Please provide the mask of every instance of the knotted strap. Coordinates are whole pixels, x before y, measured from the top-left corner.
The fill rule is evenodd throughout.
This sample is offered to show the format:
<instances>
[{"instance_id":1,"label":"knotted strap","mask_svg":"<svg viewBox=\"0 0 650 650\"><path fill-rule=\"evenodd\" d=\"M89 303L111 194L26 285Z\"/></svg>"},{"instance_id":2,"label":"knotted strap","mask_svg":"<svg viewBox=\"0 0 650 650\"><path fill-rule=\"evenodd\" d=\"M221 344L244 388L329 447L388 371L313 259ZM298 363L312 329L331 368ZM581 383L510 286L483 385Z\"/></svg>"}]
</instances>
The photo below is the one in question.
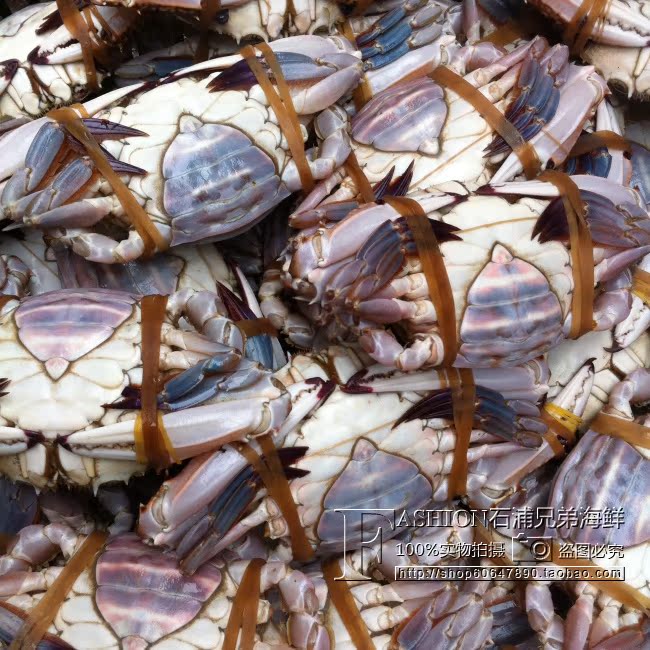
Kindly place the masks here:
<instances>
[{"instance_id":1,"label":"knotted strap","mask_svg":"<svg viewBox=\"0 0 650 650\"><path fill-rule=\"evenodd\" d=\"M461 76L444 66L439 66L429 73L429 77L442 86L451 90L473 106L491 127L495 131L501 136L519 158L527 178L531 179L538 175L541 168L541 163L534 147L524 139L519 131L480 91Z\"/></svg>"},{"instance_id":2,"label":"knotted strap","mask_svg":"<svg viewBox=\"0 0 650 650\"><path fill-rule=\"evenodd\" d=\"M634 271L632 282L632 286L631 291L643 301L646 305L650 305L650 273L639 268Z\"/></svg>"},{"instance_id":3,"label":"knotted strap","mask_svg":"<svg viewBox=\"0 0 650 650\"><path fill-rule=\"evenodd\" d=\"M266 562L258 557L250 561L245 571L234 599L224 635L223 650L235 650L239 647L243 650L253 649L257 622L257 617L261 587L261 571ZM238 647L237 642L241 631L241 637Z\"/></svg>"},{"instance_id":4,"label":"knotted strap","mask_svg":"<svg viewBox=\"0 0 650 650\"><path fill-rule=\"evenodd\" d=\"M346 581L339 576L340 569L338 559L334 557L324 561L322 565L323 575L327 584L330 597L349 635L357 650L374 650L375 646L371 638L366 625L360 613Z\"/></svg>"},{"instance_id":5,"label":"knotted strap","mask_svg":"<svg viewBox=\"0 0 650 650\"><path fill-rule=\"evenodd\" d=\"M372 99L373 95L365 73L361 77L360 82L354 90L352 95L355 108L358 112ZM351 25L347 19L342 24L342 31L347 40L351 43L353 47L356 47L356 38L352 29Z\"/></svg>"},{"instance_id":6,"label":"knotted strap","mask_svg":"<svg viewBox=\"0 0 650 650\"><path fill-rule=\"evenodd\" d=\"M239 52L246 61L256 78L276 116L281 129L286 139L300 177L303 191L310 192L314 186L314 181L305 151L301 128L291 97L290 91L274 52L266 43L261 43L254 46L247 45ZM273 75L277 91L273 85L264 69L256 57L254 48L258 49L264 57Z\"/></svg>"},{"instance_id":7,"label":"knotted strap","mask_svg":"<svg viewBox=\"0 0 650 650\"><path fill-rule=\"evenodd\" d=\"M592 133L583 133L578 139L575 145L571 151L569 156L578 156L602 147L614 150L620 150L631 153L631 145L630 141L618 134L610 130L600 130Z\"/></svg>"},{"instance_id":8,"label":"knotted strap","mask_svg":"<svg viewBox=\"0 0 650 650\"><path fill-rule=\"evenodd\" d=\"M314 557L314 552L301 523L297 508L292 496L290 486L285 474L283 466L271 437L268 433L255 438L264 454L261 458L255 449L246 443L240 443L235 447L252 466L261 478L270 496L276 503L280 509L289 529L294 560L305 562L310 560Z\"/></svg>"},{"instance_id":9,"label":"knotted strap","mask_svg":"<svg viewBox=\"0 0 650 650\"><path fill-rule=\"evenodd\" d=\"M573 444L577 430L582 423L582 419L569 411L553 403L546 403L541 412L541 418L547 424L548 428L543 437L548 442L557 457L561 457L565 455L567 446Z\"/></svg>"},{"instance_id":10,"label":"knotted strap","mask_svg":"<svg viewBox=\"0 0 650 650\"><path fill-rule=\"evenodd\" d=\"M580 195L579 189L569 175L553 170L547 170L540 175L539 180L549 182L556 186L562 198L569 228L569 239L574 287L572 298L572 322L569 336L575 339L592 330L594 326L593 315L594 293L594 268L593 245L590 231L586 221L585 207Z\"/></svg>"},{"instance_id":11,"label":"knotted strap","mask_svg":"<svg viewBox=\"0 0 650 650\"><path fill-rule=\"evenodd\" d=\"M366 203L370 203L375 202L376 198L375 193L365 174L361 168L353 150L352 150L345 163L345 168L348 174L355 184L363 202Z\"/></svg>"},{"instance_id":12,"label":"knotted strap","mask_svg":"<svg viewBox=\"0 0 650 650\"><path fill-rule=\"evenodd\" d=\"M235 321L234 324L244 336L249 338L261 335L277 336L278 332L271 322L268 318L256 318L254 319L244 319Z\"/></svg>"},{"instance_id":13,"label":"knotted strap","mask_svg":"<svg viewBox=\"0 0 650 650\"><path fill-rule=\"evenodd\" d=\"M419 203L415 200L403 197L387 197L383 200L392 207L406 219L409 229L413 235L423 273L426 279L429 293L436 312L440 334L444 347L443 366L451 366L455 360L459 346L457 336L457 328L453 294L443 256L437 239L426 214Z\"/></svg>"},{"instance_id":14,"label":"knotted strap","mask_svg":"<svg viewBox=\"0 0 650 650\"><path fill-rule=\"evenodd\" d=\"M60 124L75 138L83 145L99 172L111 186L124 210L127 217L142 239L144 244L144 255L149 256L157 250L162 252L170 246L158 230L149 216L117 174L112 168L109 161L99 145L86 128L78 114L71 107L52 110L47 116Z\"/></svg>"},{"instance_id":15,"label":"knotted strap","mask_svg":"<svg viewBox=\"0 0 650 650\"><path fill-rule=\"evenodd\" d=\"M94 531L84 541L77 552L70 558L57 578L41 599L31 610L9 646L9 650L35 650L57 614L67 595L77 579L86 568L91 565L104 544L108 536L107 532Z\"/></svg>"},{"instance_id":16,"label":"knotted strap","mask_svg":"<svg viewBox=\"0 0 650 650\"><path fill-rule=\"evenodd\" d=\"M143 298L141 304L141 340L142 368L141 409L136 419L134 433L135 439L136 457L139 463L147 464L157 470L163 469L177 461L173 448L163 423L162 415L158 410L158 394L160 387L159 366L160 362L161 328L166 314L167 296L159 295L150 295Z\"/></svg>"},{"instance_id":17,"label":"knotted strap","mask_svg":"<svg viewBox=\"0 0 650 650\"><path fill-rule=\"evenodd\" d=\"M632 445L641 447L645 449L650 449L650 428L635 422L600 412L589 428L597 433L614 437L619 438Z\"/></svg>"},{"instance_id":18,"label":"knotted strap","mask_svg":"<svg viewBox=\"0 0 650 650\"><path fill-rule=\"evenodd\" d=\"M564 34L564 41L570 48L572 54L579 55L584 49L587 42L596 32L597 26L601 31L604 24L604 18L609 8L610 0L583 0L570 22L567 25Z\"/></svg>"}]
</instances>

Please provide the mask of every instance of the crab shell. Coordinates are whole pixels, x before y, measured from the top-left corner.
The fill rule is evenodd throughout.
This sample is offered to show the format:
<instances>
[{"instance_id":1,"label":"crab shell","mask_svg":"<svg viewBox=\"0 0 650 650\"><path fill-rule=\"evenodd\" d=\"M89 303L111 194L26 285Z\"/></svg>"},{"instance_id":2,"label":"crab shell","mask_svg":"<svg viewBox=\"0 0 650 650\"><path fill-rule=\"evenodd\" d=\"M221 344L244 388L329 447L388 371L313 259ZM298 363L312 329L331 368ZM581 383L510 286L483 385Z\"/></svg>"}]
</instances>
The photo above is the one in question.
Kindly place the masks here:
<instances>
[{"instance_id":1,"label":"crab shell","mask_svg":"<svg viewBox=\"0 0 650 650\"><path fill-rule=\"evenodd\" d=\"M569 542L596 545L619 545L623 547L623 557L605 558L593 558L595 563L605 566L624 566L626 583L641 591L646 597L650 597L650 519L645 505L650 495L649 453L613 436L601 435L590 429L564 461L554 481L549 504L555 513L561 508L584 513L587 508L594 510L622 508L624 519L621 525L607 526L572 526L557 529L556 534ZM587 472L598 478L598 485L583 479Z\"/></svg>"}]
</instances>

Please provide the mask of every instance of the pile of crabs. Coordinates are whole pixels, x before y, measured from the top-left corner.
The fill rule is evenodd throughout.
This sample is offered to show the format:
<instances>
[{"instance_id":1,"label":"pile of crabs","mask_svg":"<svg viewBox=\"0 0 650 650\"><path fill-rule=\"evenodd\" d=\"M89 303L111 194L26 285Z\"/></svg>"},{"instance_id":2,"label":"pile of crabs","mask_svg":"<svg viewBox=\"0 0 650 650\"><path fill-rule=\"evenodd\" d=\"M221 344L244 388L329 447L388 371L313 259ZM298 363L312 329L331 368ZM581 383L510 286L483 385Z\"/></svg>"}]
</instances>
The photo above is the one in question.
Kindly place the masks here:
<instances>
[{"instance_id":1,"label":"pile of crabs","mask_svg":"<svg viewBox=\"0 0 650 650\"><path fill-rule=\"evenodd\" d=\"M190 649L618 649L650 648L650 48L649 0L378 0L344 4L329 0L178 0L66 0L35 4L6 2L0 34L0 646L9 648ZM462 525L475 512L503 512L506 516ZM526 574L488 572L503 566L550 569ZM451 580L438 568L482 569ZM621 570L615 582L595 579L602 567ZM552 569L588 567L577 579ZM462 552L483 546L507 554Z\"/></svg>"}]
</instances>

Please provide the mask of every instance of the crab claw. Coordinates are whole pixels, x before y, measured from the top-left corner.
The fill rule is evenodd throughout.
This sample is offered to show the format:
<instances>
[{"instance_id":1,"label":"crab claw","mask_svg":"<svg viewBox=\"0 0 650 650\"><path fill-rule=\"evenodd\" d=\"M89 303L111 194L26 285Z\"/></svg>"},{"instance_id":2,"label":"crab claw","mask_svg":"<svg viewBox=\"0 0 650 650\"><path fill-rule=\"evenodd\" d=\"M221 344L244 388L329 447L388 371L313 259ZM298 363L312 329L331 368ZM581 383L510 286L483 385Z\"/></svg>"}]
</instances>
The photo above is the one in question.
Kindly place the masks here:
<instances>
[{"instance_id":1,"label":"crab claw","mask_svg":"<svg viewBox=\"0 0 650 650\"><path fill-rule=\"evenodd\" d=\"M285 421L290 411L290 396L272 376L270 372L262 370L255 363L243 362L239 369L227 375L212 373L201 364L198 370L192 369L169 382L160 399L175 408L205 400L206 396L212 397L209 403L166 413L161 418L177 460L183 460L220 447L234 440L242 440L249 436L278 430ZM135 460L135 420L127 420L88 430L73 433L63 439L62 444L73 453L94 458Z\"/></svg>"},{"instance_id":2,"label":"crab claw","mask_svg":"<svg viewBox=\"0 0 650 650\"><path fill-rule=\"evenodd\" d=\"M361 77L362 65L359 59L350 53L340 51L331 41L317 36L305 36L277 40L271 45L289 88L294 106L298 114L305 115L314 114L327 108L356 86ZM257 84L257 79L244 59L221 73L210 82L209 87L212 92L227 90L247 90ZM263 58L257 57L267 73L272 75Z\"/></svg>"},{"instance_id":3,"label":"crab claw","mask_svg":"<svg viewBox=\"0 0 650 650\"><path fill-rule=\"evenodd\" d=\"M232 542L263 521L268 515L263 506L241 521L242 517L256 498L262 485L260 477L245 457L230 445L218 451L195 458L175 477L165 482L159 491L141 511L137 533L154 544L174 549L183 560L184 570L191 572ZM325 399L331 391L330 383L314 378L293 385L289 388L293 396L293 407L281 428L275 423L274 429L278 431L276 445L283 440L285 435ZM305 471L288 467L302 457L307 450L302 447L279 447L278 454L285 468L285 474L289 480L305 475Z\"/></svg>"}]
</instances>

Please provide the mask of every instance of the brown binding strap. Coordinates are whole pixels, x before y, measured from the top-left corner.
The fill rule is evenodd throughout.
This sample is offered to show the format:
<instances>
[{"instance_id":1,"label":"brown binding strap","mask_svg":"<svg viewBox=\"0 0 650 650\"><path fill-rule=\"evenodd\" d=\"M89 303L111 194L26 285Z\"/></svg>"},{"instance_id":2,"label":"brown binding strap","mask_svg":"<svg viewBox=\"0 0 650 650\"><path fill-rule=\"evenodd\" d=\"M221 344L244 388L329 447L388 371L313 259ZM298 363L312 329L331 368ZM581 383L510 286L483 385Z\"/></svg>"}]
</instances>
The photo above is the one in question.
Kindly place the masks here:
<instances>
[{"instance_id":1,"label":"brown binding strap","mask_svg":"<svg viewBox=\"0 0 650 650\"><path fill-rule=\"evenodd\" d=\"M527 178L531 179L537 176L541 168L541 163L533 146L525 140L517 128L493 105L491 101L465 79L448 68L440 65L430 73L429 77L442 86L451 90L473 106L481 115L494 131L498 133L512 149L519 159Z\"/></svg>"},{"instance_id":2,"label":"brown binding strap","mask_svg":"<svg viewBox=\"0 0 650 650\"><path fill-rule=\"evenodd\" d=\"M314 551L308 539L301 523L297 508L292 496L290 486L270 434L264 434L255 438L264 454L262 458L250 445L242 443L235 447L253 467L260 476L267 489L269 495L276 503L280 509L289 529L294 559L303 562L311 560L314 555Z\"/></svg>"},{"instance_id":3,"label":"brown binding strap","mask_svg":"<svg viewBox=\"0 0 650 650\"><path fill-rule=\"evenodd\" d=\"M567 24L564 35L564 41L570 48L572 54L577 55L582 52L587 42L596 32L598 22L601 30L610 0L583 0L570 22Z\"/></svg>"},{"instance_id":4,"label":"brown binding strap","mask_svg":"<svg viewBox=\"0 0 650 650\"><path fill-rule=\"evenodd\" d=\"M638 423L600 412L590 425L590 429L597 433L614 437L619 438L628 443L646 449L650 449L650 428L644 426Z\"/></svg>"},{"instance_id":5,"label":"brown binding strap","mask_svg":"<svg viewBox=\"0 0 650 650\"><path fill-rule=\"evenodd\" d=\"M161 338L161 327L166 314L167 296L157 295L150 295L143 298L141 304L141 341L142 367L141 410L136 419L134 432L137 461L150 466L159 471L176 462L173 449L163 423L162 415L158 410L157 398L160 386L159 370Z\"/></svg>"},{"instance_id":6,"label":"brown binding strap","mask_svg":"<svg viewBox=\"0 0 650 650\"><path fill-rule=\"evenodd\" d=\"M353 150L352 149L345 163L345 168L348 174L354 182L363 202L366 203L370 203L375 202L376 198L374 191L364 172L361 168Z\"/></svg>"},{"instance_id":7,"label":"brown binding strap","mask_svg":"<svg viewBox=\"0 0 650 650\"><path fill-rule=\"evenodd\" d=\"M452 368L459 348L453 293L442 254L428 217L418 202L412 199L401 197L387 197L383 200L404 217L413 235L423 273L426 280L430 297L435 309L444 350L442 365L446 374L446 381L451 388L454 423L457 438L452 468L449 478L449 498L465 495L468 470L467 457L474 418L475 406L475 385L472 370Z\"/></svg>"},{"instance_id":8,"label":"brown binding strap","mask_svg":"<svg viewBox=\"0 0 650 650\"><path fill-rule=\"evenodd\" d=\"M21 299L17 296L13 295L4 295L0 296L0 310L9 302L13 301L14 300L19 300Z\"/></svg>"},{"instance_id":9,"label":"brown binding strap","mask_svg":"<svg viewBox=\"0 0 650 650\"><path fill-rule=\"evenodd\" d=\"M262 42L253 46L247 45L240 52L241 56L245 59L256 78L275 114L281 129L286 139L301 180L303 192L310 192L314 186L314 181L305 151L301 127L291 97L290 91L274 52L267 44ZM268 66L273 74L274 80L277 87L277 91L256 56L254 48L258 49L264 57Z\"/></svg>"},{"instance_id":10,"label":"brown binding strap","mask_svg":"<svg viewBox=\"0 0 650 650\"><path fill-rule=\"evenodd\" d=\"M359 83L353 91L352 95L355 108L358 113L372 98L373 94L369 84L365 73L362 75ZM345 37L351 44L352 46L356 48L356 38L348 20L345 20L342 24L342 30Z\"/></svg>"},{"instance_id":11,"label":"brown binding strap","mask_svg":"<svg viewBox=\"0 0 650 650\"><path fill-rule=\"evenodd\" d=\"M553 403L546 403L541 412L541 419L547 424L548 428L543 436L554 452L556 457L563 457L566 453L566 447L574 442L576 433L578 428L582 422L582 419L572 413Z\"/></svg>"},{"instance_id":12,"label":"brown binding strap","mask_svg":"<svg viewBox=\"0 0 650 650\"><path fill-rule=\"evenodd\" d=\"M232 603L232 607L224 634L222 650L236 650L240 648L244 650L252 649L254 644L261 587L261 571L266 562L262 559L256 558L250 561L245 571ZM238 646L237 642L241 629L241 636Z\"/></svg>"},{"instance_id":13,"label":"brown binding strap","mask_svg":"<svg viewBox=\"0 0 650 650\"><path fill-rule=\"evenodd\" d=\"M97 89L99 85L97 75L94 58L93 45L88 26L74 0L56 0L58 10L64 25L70 33L79 43L81 47L84 64L88 85L92 89Z\"/></svg>"},{"instance_id":14,"label":"brown binding strap","mask_svg":"<svg viewBox=\"0 0 650 650\"><path fill-rule=\"evenodd\" d=\"M366 624L360 614L346 580L341 579L339 560L335 557L324 561L322 565L323 575L327 584L330 597L353 643L357 650L374 650L375 646L371 638Z\"/></svg>"},{"instance_id":15,"label":"brown binding strap","mask_svg":"<svg viewBox=\"0 0 650 650\"><path fill-rule=\"evenodd\" d=\"M199 63L207 60L209 52L208 42L210 30L210 26L214 18L221 8L221 0L201 0L200 30L199 39L196 52L194 58L194 63Z\"/></svg>"},{"instance_id":16,"label":"brown binding strap","mask_svg":"<svg viewBox=\"0 0 650 650\"><path fill-rule=\"evenodd\" d=\"M631 152L631 143L624 137L610 130L601 130L590 133L583 133L579 138L569 154L572 157L581 155L602 147L614 150L619 150Z\"/></svg>"},{"instance_id":17,"label":"brown binding strap","mask_svg":"<svg viewBox=\"0 0 650 650\"><path fill-rule=\"evenodd\" d=\"M549 182L556 186L562 198L568 222L570 250L574 288L572 299L572 323L569 336L575 339L592 330L594 326L593 315L594 293L594 268L593 245L590 231L586 221L584 204L581 198L579 189L569 175L553 170L547 170L540 175L539 180Z\"/></svg>"},{"instance_id":18,"label":"brown binding strap","mask_svg":"<svg viewBox=\"0 0 650 650\"><path fill-rule=\"evenodd\" d=\"M473 426L475 409L476 391L473 373L470 368L448 368L447 373L452 393L452 400L454 424L456 432L456 442L452 467L448 479L448 499L465 496L467 492L468 462L467 458Z\"/></svg>"},{"instance_id":19,"label":"brown binding strap","mask_svg":"<svg viewBox=\"0 0 650 650\"><path fill-rule=\"evenodd\" d=\"M503 47L520 39L526 38L527 34L527 30L517 22L513 22L511 21L500 26L488 35L481 39L478 43L488 42L493 44L498 47Z\"/></svg>"},{"instance_id":20,"label":"brown binding strap","mask_svg":"<svg viewBox=\"0 0 650 650\"><path fill-rule=\"evenodd\" d=\"M35 650L52 623L67 595L77 579L86 568L91 565L94 559L103 546L108 536L106 532L95 531L87 537L74 555L70 558L57 578L41 599L32 609L17 632L9 646L9 650Z\"/></svg>"},{"instance_id":21,"label":"brown binding strap","mask_svg":"<svg viewBox=\"0 0 650 650\"><path fill-rule=\"evenodd\" d=\"M443 366L451 366L455 360L458 348L457 329L453 293L442 254L436 237L426 214L419 203L415 200L403 197L386 197L384 201L405 217L409 228L413 235L423 273L427 282L429 294L436 312L440 334L444 348Z\"/></svg>"},{"instance_id":22,"label":"brown binding strap","mask_svg":"<svg viewBox=\"0 0 650 650\"><path fill-rule=\"evenodd\" d=\"M645 304L650 306L650 273L639 268L637 268L634 273L632 280L632 287L631 289L632 293L639 297Z\"/></svg>"},{"instance_id":23,"label":"brown binding strap","mask_svg":"<svg viewBox=\"0 0 650 650\"><path fill-rule=\"evenodd\" d=\"M263 335L278 336L278 331L272 324L268 318L256 318L254 319L249 319L239 320L234 322L235 326L248 338Z\"/></svg>"},{"instance_id":24,"label":"brown binding strap","mask_svg":"<svg viewBox=\"0 0 650 650\"><path fill-rule=\"evenodd\" d=\"M124 210L126 215L144 242L144 255L149 256L157 250L162 251L167 249L169 245L158 230L145 210L136 200L131 192L112 168L102 149L86 128L78 114L70 108L52 110L47 116L59 123L74 137L83 145L99 172L111 186Z\"/></svg>"}]
</instances>

